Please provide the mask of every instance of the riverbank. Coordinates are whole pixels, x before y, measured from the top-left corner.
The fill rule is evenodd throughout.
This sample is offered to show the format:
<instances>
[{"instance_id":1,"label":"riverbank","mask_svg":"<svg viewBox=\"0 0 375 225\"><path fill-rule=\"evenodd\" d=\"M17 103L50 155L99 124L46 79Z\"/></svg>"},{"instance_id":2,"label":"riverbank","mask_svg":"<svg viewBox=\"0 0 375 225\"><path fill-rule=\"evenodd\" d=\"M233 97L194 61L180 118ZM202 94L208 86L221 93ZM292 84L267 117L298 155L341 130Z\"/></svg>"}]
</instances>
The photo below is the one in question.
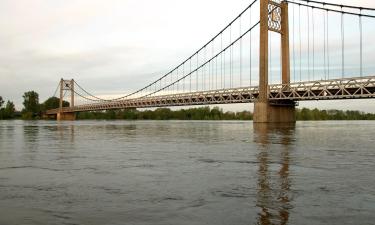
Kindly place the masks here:
<instances>
[{"instance_id":1,"label":"riverbank","mask_svg":"<svg viewBox=\"0 0 375 225\"><path fill-rule=\"evenodd\" d=\"M113 120L117 119L138 120L253 120L253 113L249 111L233 112L229 111L225 112L218 107L200 107L197 108L174 110L167 108L159 108L155 110L142 110L142 111L135 109L117 110L113 110L98 112L83 112L77 113L77 119L81 120L90 119L100 119ZM296 110L296 119L305 121L308 120L375 120L375 114L367 113L356 111L328 110L323 110L302 108Z\"/></svg>"},{"instance_id":2,"label":"riverbank","mask_svg":"<svg viewBox=\"0 0 375 225\"><path fill-rule=\"evenodd\" d=\"M176 110L172 110L168 108L160 108L153 110L139 110L135 109L113 110L90 112L78 112L76 118L78 120L253 120L253 113L249 111L233 112L229 111L225 112L219 107L199 107L197 108L184 109ZM359 111L328 110L327 110L302 108L296 110L296 120L301 121L339 120L375 120L375 114L371 113L366 113ZM14 119L23 119L27 120L32 117L22 117L21 113L16 113ZM45 120L40 115L33 118L36 120Z\"/></svg>"}]
</instances>

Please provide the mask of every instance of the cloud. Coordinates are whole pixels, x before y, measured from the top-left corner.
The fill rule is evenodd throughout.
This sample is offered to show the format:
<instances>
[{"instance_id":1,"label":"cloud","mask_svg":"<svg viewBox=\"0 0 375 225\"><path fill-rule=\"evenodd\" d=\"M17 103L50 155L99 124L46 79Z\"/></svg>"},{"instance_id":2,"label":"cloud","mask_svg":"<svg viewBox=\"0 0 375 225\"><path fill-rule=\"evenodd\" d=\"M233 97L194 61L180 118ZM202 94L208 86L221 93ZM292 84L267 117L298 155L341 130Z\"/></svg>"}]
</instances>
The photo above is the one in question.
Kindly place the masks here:
<instances>
[{"instance_id":1,"label":"cloud","mask_svg":"<svg viewBox=\"0 0 375 225\"><path fill-rule=\"evenodd\" d=\"M122 94L128 93L142 87L163 75L189 56L206 42L249 4L248 0L233 1L201 0L183 0L179 1L167 0L154 1L144 0L71 0L61 1L39 0L30 1L26 0L1 0L0 5L0 44L2 48L0 52L0 95L15 102L18 109L22 108L22 95L24 91L35 90L40 94L40 99L44 100L51 95L57 85L60 78L75 79L86 88L95 94L101 95ZM374 7L374 1L347 1L342 4L354 4ZM369 47L367 51L372 52Z\"/></svg>"}]
</instances>

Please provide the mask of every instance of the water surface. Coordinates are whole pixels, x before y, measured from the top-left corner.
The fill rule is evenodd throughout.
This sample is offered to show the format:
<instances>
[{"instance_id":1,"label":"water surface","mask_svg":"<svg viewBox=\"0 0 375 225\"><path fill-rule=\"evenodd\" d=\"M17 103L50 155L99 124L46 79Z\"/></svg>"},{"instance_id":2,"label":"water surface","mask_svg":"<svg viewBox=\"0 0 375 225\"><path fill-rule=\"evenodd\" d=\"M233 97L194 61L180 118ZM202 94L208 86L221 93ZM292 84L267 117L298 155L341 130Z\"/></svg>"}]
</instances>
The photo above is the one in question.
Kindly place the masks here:
<instances>
[{"instance_id":1,"label":"water surface","mask_svg":"<svg viewBox=\"0 0 375 225\"><path fill-rule=\"evenodd\" d=\"M375 122L362 121L299 122L295 125L267 126L253 126L252 122L204 121L82 121L66 122L44 121L0 121L0 225L67 224L87 225L122 224L199 225L203 224L224 225L263 224L375 224Z\"/></svg>"}]
</instances>

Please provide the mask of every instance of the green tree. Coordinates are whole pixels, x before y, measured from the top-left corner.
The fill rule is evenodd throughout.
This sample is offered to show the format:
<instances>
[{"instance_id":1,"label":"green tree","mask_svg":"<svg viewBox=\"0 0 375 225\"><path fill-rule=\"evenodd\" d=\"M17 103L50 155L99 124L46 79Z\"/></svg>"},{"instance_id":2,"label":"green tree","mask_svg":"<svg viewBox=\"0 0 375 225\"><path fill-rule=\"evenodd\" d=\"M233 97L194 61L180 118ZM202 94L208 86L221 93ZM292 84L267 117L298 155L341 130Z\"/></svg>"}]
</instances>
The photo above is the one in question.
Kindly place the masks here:
<instances>
[{"instance_id":1,"label":"green tree","mask_svg":"<svg viewBox=\"0 0 375 225\"><path fill-rule=\"evenodd\" d=\"M220 120L223 114L222 108L221 110L220 108L216 106L212 109L211 110L211 115L212 119L216 120Z\"/></svg>"},{"instance_id":2,"label":"green tree","mask_svg":"<svg viewBox=\"0 0 375 225\"><path fill-rule=\"evenodd\" d=\"M40 108L43 112L48 110L53 109L59 108L60 100L59 98L55 97L51 97L46 100L46 101L41 104ZM68 107L70 106L69 102L65 101L63 101L63 107Z\"/></svg>"},{"instance_id":3,"label":"green tree","mask_svg":"<svg viewBox=\"0 0 375 225\"><path fill-rule=\"evenodd\" d=\"M6 107L3 107L4 103L4 101L2 97L0 95L0 119L9 119L14 118L15 112L15 107L13 102L9 101L8 100L5 106Z\"/></svg>"},{"instance_id":4,"label":"green tree","mask_svg":"<svg viewBox=\"0 0 375 225\"><path fill-rule=\"evenodd\" d=\"M123 119L131 120L136 119L137 119L137 110L135 109L129 108L131 109L124 109L121 114L122 114L121 117ZM147 119L149 119L148 117Z\"/></svg>"},{"instance_id":5,"label":"green tree","mask_svg":"<svg viewBox=\"0 0 375 225\"><path fill-rule=\"evenodd\" d=\"M4 102L4 101L2 97L1 95L0 98L0 120L3 119L3 114L4 108L3 110L2 106Z\"/></svg>"},{"instance_id":6,"label":"green tree","mask_svg":"<svg viewBox=\"0 0 375 225\"><path fill-rule=\"evenodd\" d=\"M24 100L23 102L24 108L22 113L23 115L21 116L25 119L32 119L38 116L40 113L39 96L37 92L33 91L28 91L30 92L25 92L23 96Z\"/></svg>"},{"instance_id":7,"label":"green tree","mask_svg":"<svg viewBox=\"0 0 375 225\"><path fill-rule=\"evenodd\" d=\"M105 114L105 119L111 120L116 119L116 111L114 110L107 110Z\"/></svg>"},{"instance_id":8,"label":"green tree","mask_svg":"<svg viewBox=\"0 0 375 225\"><path fill-rule=\"evenodd\" d=\"M298 120L312 120L313 118L313 116L311 110L306 108L303 108L300 112L298 116L297 117Z\"/></svg>"},{"instance_id":9,"label":"green tree","mask_svg":"<svg viewBox=\"0 0 375 225\"><path fill-rule=\"evenodd\" d=\"M173 111L167 108L160 108L153 111L149 110L139 111L134 108L121 110L113 110L89 112L82 112L77 114L77 119L124 119L133 120L137 119L146 120L167 120L171 119L184 120L252 120L253 115L250 111L234 112L223 112L223 110L217 107L211 109L208 107L196 108L184 109ZM307 108L296 109L296 116L297 120L371 120L369 119L375 120L375 114L367 113L368 114L358 111L327 110L321 110L315 109L311 110Z\"/></svg>"},{"instance_id":10,"label":"green tree","mask_svg":"<svg viewBox=\"0 0 375 225\"><path fill-rule=\"evenodd\" d=\"M168 108L159 108L154 111L155 117L154 119L159 120L164 120L171 119L171 110Z\"/></svg>"},{"instance_id":11,"label":"green tree","mask_svg":"<svg viewBox=\"0 0 375 225\"><path fill-rule=\"evenodd\" d=\"M15 106L13 102L9 101L7 101L7 103L4 109L3 110L3 118L6 119L10 119L14 118L15 114Z\"/></svg>"},{"instance_id":12,"label":"green tree","mask_svg":"<svg viewBox=\"0 0 375 225\"><path fill-rule=\"evenodd\" d=\"M2 108L3 103L4 105L4 101L1 95L0 97L0 108Z\"/></svg>"}]
</instances>

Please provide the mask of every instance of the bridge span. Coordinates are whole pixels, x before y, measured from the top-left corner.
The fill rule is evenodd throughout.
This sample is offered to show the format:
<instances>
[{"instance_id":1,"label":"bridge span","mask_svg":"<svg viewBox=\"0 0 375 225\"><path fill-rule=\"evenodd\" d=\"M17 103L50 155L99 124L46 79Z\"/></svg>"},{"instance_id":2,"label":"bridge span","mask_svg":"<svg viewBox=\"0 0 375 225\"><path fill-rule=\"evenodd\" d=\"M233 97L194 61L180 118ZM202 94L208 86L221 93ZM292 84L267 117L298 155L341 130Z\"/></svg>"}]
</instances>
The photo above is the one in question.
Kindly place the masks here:
<instances>
[{"instance_id":1,"label":"bridge span","mask_svg":"<svg viewBox=\"0 0 375 225\"><path fill-rule=\"evenodd\" d=\"M75 112L133 108L183 106L219 104L254 103L254 122L295 122L295 105L300 101L375 98L375 76L365 68L364 63L368 45L364 46L364 24L375 23L375 9L362 7L303 0L255 0L222 30L184 61L156 80L138 90L118 98L106 99L90 93L73 80L61 80L56 90L60 90L60 107L46 111L46 115L57 115L57 119L75 119ZM345 24L347 17L358 22L358 29L351 32L358 35L357 41L351 41L359 46L346 54L347 42L345 28L353 28ZM66 93L70 94L70 107L62 107ZM357 62L357 72L353 71L353 62L349 63L347 57ZM276 34L280 42L279 48L275 47L273 39ZM340 32L330 31L340 26ZM77 104L77 98L85 101ZM333 52L332 47L341 46ZM275 62L275 54L280 56ZM302 44L302 39L308 42Z\"/></svg>"},{"instance_id":2,"label":"bridge span","mask_svg":"<svg viewBox=\"0 0 375 225\"><path fill-rule=\"evenodd\" d=\"M61 111L65 113L108 110L115 109L138 108L164 107L175 106L203 105L218 104L253 103L257 101L259 94L259 87L256 86L252 87L248 87L229 89L224 89L183 93L179 93L168 95L163 95L152 97L144 97L124 100L110 101L101 101L97 103L86 104L70 107L63 107ZM281 84L269 85L269 96L270 104L277 105L291 104L294 105L297 101L318 100L356 99L375 98L375 76L362 77L341 79L326 80L305 82L300 82L283 85ZM60 109L53 109L46 112L48 114L56 114L60 112Z\"/></svg>"}]
</instances>

